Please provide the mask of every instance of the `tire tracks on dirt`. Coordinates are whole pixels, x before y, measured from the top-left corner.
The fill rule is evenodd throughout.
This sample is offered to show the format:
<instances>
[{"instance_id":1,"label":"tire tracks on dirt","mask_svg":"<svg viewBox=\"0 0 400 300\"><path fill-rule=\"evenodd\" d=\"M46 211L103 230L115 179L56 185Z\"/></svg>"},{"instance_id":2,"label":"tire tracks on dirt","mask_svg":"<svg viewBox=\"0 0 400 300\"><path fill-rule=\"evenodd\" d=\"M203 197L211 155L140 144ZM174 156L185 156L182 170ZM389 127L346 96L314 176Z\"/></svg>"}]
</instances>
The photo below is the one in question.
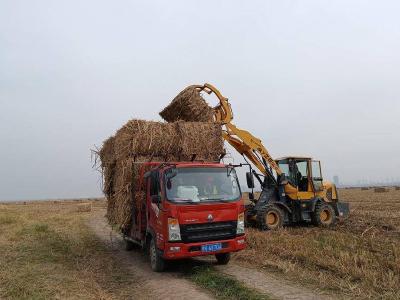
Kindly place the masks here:
<instances>
[{"instance_id":1,"label":"tire tracks on dirt","mask_svg":"<svg viewBox=\"0 0 400 300\"><path fill-rule=\"evenodd\" d=\"M250 268L240 266L232 262L228 265L224 266L216 266L216 270L233 277L247 286L247 287L255 289L262 293L267 294L276 299L291 300L333 300L329 297L299 286L286 280L279 278L267 273Z\"/></svg>"},{"instance_id":2,"label":"tire tracks on dirt","mask_svg":"<svg viewBox=\"0 0 400 300\"><path fill-rule=\"evenodd\" d=\"M150 265L143 253L138 251L126 252L124 249L124 242L121 236L112 230L104 217L105 211L103 208L92 212L88 224L98 238L114 251L114 253L125 267L142 281L143 287L147 292L146 294L150 293L152 299L178 299L205 300L214 299L211 295L196 286L185 278L179 278L178 274L170 273L156 273L151 270ZM149 296L144 295L143 299L149 298Z\"/></svg>"}]
</instances>

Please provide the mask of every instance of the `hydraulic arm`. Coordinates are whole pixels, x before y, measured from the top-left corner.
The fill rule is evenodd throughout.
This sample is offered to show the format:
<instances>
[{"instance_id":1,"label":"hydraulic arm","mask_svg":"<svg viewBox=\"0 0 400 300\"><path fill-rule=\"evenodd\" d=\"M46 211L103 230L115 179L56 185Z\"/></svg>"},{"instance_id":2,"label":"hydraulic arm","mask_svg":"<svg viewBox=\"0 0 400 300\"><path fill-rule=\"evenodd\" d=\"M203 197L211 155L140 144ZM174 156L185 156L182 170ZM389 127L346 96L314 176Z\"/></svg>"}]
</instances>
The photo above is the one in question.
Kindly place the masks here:
<instances>
[{"instance_id":1,"label":"hydraulic arm","mask_svg":"<svg viewBox=\"0 0 400 300\"><path fill-rule=\"evenodd\" d=\"M222 124L223 138L239 152L245 159L253 164L265 177L263 182L254 170L253 173L262 185L262 191L258 199L246 207L246 221L256 223L260 228L275 230L284 224L305 221L327 227L336 223L336 217L349 215L349 205L339 201L336 187L331 182L323 182L319 161L315 161L310 158L300 157L287 157L277 160L279 164L273 159L261 141L249 132L236 127L232 122L233 114L229 101L211 84L197 85L196 88L209 94L214 93L220 102L214 108L214 120ZM284 174L278 165L284 165L288 174ZM302 166L302 174L297 166Z\"/></svg>"},{"instance_id":2,"label":"hydraulic arm","mask_svg":"<svg viewBox=\"0 0 400 300\"><path fill-rule=\"evenodd\" d=\"M214 109L215 121L221 123L223 127L223 138L231 145L242 155L252 162L259 170L263 175L268 176L273 180L275 179L271 171L272 168L279 176L282 172L278 165L270 155L260 140L247 131L238 128L230 122L233 120L233 114L228 98L224 97L213 85L206 83L207 84L195 86L196 88L209 94L214 93L219 100L219 104Z\"/></svg>"}]
</instances>

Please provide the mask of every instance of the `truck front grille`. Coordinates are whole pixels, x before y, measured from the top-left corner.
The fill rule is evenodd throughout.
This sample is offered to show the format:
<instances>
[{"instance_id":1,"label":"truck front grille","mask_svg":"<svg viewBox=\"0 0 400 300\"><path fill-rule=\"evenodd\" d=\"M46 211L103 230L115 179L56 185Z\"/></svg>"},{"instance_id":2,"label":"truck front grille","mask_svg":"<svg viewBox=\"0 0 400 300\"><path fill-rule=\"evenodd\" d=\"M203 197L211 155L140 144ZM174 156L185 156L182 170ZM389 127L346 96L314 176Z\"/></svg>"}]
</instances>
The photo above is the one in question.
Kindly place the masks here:
<instances>
[{"instance_id":1,"label":"truck front grille","mask_svg":"<svg viewBox=\"0 0 400 300\"><path fill-rule=\"evenodd\" d=\"M230 239L236 237L237 223L236 221L229 221L227 222L216 222L212 223L192 224L180 225L181 237L183 242L187 243L194 242L203 242L221 240Z\"/></svg>"}]
</instances>

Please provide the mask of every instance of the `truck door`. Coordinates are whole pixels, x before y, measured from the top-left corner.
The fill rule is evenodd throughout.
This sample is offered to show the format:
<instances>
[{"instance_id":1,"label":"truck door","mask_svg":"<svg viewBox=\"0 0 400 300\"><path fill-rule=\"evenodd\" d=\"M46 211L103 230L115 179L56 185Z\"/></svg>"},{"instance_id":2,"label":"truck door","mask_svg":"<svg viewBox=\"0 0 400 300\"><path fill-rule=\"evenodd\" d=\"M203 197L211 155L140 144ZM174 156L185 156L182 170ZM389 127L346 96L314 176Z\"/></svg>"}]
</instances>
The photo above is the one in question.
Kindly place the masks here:
<instances>
[{"instance_id":1,"label":"truck door","mask_svg":"<svg viewBox=\"0 0 400 300\"><path fill-rule=\"evenodd\" d=\"M308 160L304 159L298 159L296 160L295 161L295 167L297 186L298 191L297 194L299 200L308 200L312 198L313 198L314 194L311 188L310 177L310 173L308 164Z\"/></svg>"},{"instance_id":2,"label":"truck door","mask_svg":"<svg viewBox=\"0 0 400 300\"><path fill-rule=\"evenodd\" d=\"M315 192L318 192L323 190L323 181L320 163L320 161L313 161L311 162L312 176L312 180Z\"/></svg>"},{"instance_id":3,"label":"truck door","mask_svg":"<svg viewBox=\"0 0 400 300\"><path fill-rule=\"evenodd\" d=\"M162 209L161 192L159 176L159 171L153 171L147 180L147 193L148 200L147 198L148 208L148 226L155 231L155 233L157 236L157 245L161 248L160 241L163 239L160 239L160 234L162 234L162 215L161 217Z\"/></svg>"}]
</instances>

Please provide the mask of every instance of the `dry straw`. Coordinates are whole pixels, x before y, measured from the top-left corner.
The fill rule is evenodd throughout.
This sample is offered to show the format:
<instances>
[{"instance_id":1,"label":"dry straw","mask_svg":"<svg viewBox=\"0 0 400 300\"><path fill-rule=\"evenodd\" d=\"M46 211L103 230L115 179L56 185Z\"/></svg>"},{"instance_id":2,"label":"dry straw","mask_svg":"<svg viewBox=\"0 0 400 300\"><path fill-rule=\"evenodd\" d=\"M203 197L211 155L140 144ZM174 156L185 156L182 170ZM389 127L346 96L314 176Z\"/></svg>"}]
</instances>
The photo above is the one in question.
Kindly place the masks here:
<instances>
[{"instance_id":1,"label":"dry straw","mask_svg":"<svg viewBox=\"0 0 400 300\"><path fill-rule=\"evenodd\" d=\"M189 86L178 94L167 107L163 109L160 113L161 117L168 122L173 122L181 120L184 121L205 122L209 122L213 121L213 108L210 107L201 95L199 91L193 86Z\"/></svg>"},{"instance_id":2,"label":"dry straw","mask_svg":"<svg viewBox=\"0 0 400 300\"><path fill-rule=\"evenodd\" d=\"M192 122L182 122L168 123L138 120L134 119L128 122L112 137L106 140L98 154L100 158L102 172L104 180L103 190L107 198L107 216L111 224L116 225L126 231L130 229L132 220L132 210L140 208L144 201L144 196L141 185L139 185L141 162L148 162L152 161L161 162L200 160L207 161L218 161L224 153L221 125L214 123Z\"/></svg>"},{"instance_id":3,"label":"dry straw","mask_svg":"<svg viewBox=\"0 0 400 300\"><path fill-rule=\"evenodd\" d=\"M77 211L80 212L90 212L92 210L92 206L91 203L82 203L77 205Z\"/></svg>"}]
</instances>

